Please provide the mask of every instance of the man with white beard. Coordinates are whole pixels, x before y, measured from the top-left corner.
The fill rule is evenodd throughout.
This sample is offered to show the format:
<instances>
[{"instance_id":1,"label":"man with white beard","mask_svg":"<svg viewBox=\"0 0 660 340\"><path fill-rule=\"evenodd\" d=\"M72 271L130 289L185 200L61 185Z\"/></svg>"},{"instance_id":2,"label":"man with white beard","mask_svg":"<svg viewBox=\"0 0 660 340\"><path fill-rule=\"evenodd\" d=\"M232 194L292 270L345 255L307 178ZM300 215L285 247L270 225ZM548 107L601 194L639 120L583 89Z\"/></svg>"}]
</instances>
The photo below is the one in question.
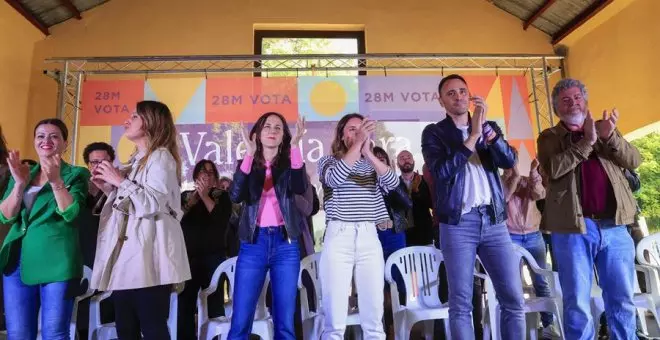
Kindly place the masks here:
<instances>
[{"instance_id":1,"label":"man with white beard","mask_svg":"<svg viewBox=\"0 0 660 340\"><path fill-rule=\"evenodd\" d=\"M542 132L538 139L538 159L543 170L548 177L548 184L541 228L551 232L552 248L558 267L559 278L563 294L563 310L565 339L593 339L595 331L590 309L590 304L593 270L595 266L603 293L607 323L613 339L636 339L635 310L633 302L634 268L634 244L625 227L634 221L636 204L622 168L633 170L639 166L641 159L639 151L622 137L616 126L619 115L617 109L602 111L602 119L595 122L587 106L588 94L584 84L575 79L563 79L557 83L552 92L552 102L560 123Z\"/></svg>"}]
</instances>

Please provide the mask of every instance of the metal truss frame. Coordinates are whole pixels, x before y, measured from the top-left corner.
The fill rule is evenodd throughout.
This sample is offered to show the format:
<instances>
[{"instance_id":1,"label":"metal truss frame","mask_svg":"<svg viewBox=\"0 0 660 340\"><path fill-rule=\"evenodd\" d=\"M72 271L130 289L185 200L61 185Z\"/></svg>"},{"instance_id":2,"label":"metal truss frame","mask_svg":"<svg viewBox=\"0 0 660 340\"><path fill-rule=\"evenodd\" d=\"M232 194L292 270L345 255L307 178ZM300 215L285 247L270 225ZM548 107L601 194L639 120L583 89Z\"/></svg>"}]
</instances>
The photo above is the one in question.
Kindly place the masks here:
<instances>
[{"instance_id":1,"label":"metal truss frame","mask_svg":"<svg viewBox=\"0 0 660 340\"><path fill-rule=\"evenodd\" d=\"M49 75L56 74L59 85L57 116L73 129L71 141L73 145L68 155L73 162L75 157L82 83L87 76L102 75L139 75L176 74L196 73L201 75L238 73L253 76L295 76L312 74L322 76L329 76L341 74L352 74L383 75L414 72L427 73L468 73L523 74L528 77L530 86L529 101L533 103L539 132L548 127L554 125L553 113L550 96L549 79L553 74L562 71L563 57L551 55L512 54L327 54L312 54L308 55L247 55L112 57L86 57L52 58L45 61L51 67L43 73Z\"/></svg>"}]
</instances>

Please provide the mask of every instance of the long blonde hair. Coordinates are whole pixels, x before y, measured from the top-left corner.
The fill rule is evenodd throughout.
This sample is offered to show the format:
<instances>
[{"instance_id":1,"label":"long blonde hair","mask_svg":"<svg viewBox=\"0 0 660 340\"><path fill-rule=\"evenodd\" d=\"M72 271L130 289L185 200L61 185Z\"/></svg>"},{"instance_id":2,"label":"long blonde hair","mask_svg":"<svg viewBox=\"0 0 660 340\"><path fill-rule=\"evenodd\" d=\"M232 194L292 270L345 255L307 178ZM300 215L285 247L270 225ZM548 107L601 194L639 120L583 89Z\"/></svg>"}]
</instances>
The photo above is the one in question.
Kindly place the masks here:
<instances>
[{"instance_id":1,"label":"long blonde hair","mask_svg":"<svg viewBox=\"0 0 660 340\"><path fill-rule=\"evenodd\" d=\"M142 118L143 122L142 128L146 135L148 140L148 147L146 155L139 162L137 171L142 170L151 154L159 148L164 147L169 151L175 160L177 177L181 184L181 159L179 153L177 142L177 133L172 115L170 110L164 103L156 101L142 101L137 103L136 114Z\"/></svg>"}]
</instances>

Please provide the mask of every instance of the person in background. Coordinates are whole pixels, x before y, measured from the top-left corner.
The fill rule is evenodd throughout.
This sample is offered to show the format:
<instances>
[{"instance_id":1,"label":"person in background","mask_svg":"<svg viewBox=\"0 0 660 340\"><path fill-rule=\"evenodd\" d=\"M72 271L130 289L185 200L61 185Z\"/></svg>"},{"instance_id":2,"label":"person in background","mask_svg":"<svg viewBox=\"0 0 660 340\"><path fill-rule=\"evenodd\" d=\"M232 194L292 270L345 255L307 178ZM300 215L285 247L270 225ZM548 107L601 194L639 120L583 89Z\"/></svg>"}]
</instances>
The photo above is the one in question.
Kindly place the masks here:
<instances>
[{"instance_id":1,"label":"person in background","mask_svg":"<svg viewBox=\"0 0 660 340\"><path fill-rule=\"evenodd\" d=\"M230 178L226 177L223 176L218 179L218 188L225 191L229 191L230 186L231 188L232 181Z\"/></svg>"},{"instance_id":2,"label":"person in background","mask_svg":"<svg viewBox=\"0 0 660 340\"><path fill-rule=\"evenodd\" d=\"M32 167L38 164L37 163L35 160L29 159L22 159L20 163L26 165L31 168Z\"/></svg>"},{"instance_id":3,"label":"person in background","mask_svg":"<svg viewBox=\"0 0 660 340\"><path fill-rule=\"evenodd\" d=\"M634 245L626 226L634 221L636 206L632 191L621 168L633 170L641 164L640 152L624 138L616 128L619 117L618 110L603 111L602 120L595 122L588 108L588 94L585 85L578 80L568 78L558 81L552 92L552 101L555 113L561 119L558 124L543 131L537 139L539 162L548 179L545 204L541 227L551 232L552 246L558 266L559 279L563 295L563 318L566 339L594 339L596 332L590 309L590 304L594 267L598 276L598 284L602 288L607 322L611 337L617 339L636 339L636 312L633 300L634 288Z\"/></svg>"},{"instance_id":4,"label":"person in background","mask_svg":"<svg viewBox=\"0 0 660 340\"><path fill-rule=\"evenodd\" d=\"M411 246L437 244L437 239L432 217L430 211L433 208L431 196L431 192L427 183L423 176L414 171L415 163L413 156L409 151L403 150L397 156L397 166L401 172L400 181L405 185L408 195L412 201L412 209L408 210L409 214L407 220L409 225L406 230L406 245Z\"/></svg>"},{"instance_id":5,"label":"person in background","mask_svg":"<svg viewBox=\"0 0 660 340\"><path fill-rule=\"evenodd\" d=\"M36 124L34 131L34 147L40 162L31 168L21 163L18 151L9 151L8 167L12 177L4 191L0 205L0 223L11 226L0 251L0 269L3 273L3 288L8 339L36 339L38 330L38 315L41 308L41 336L45 339L68 339L74 300L69 288L76 286L82 276L83 267L76 220L85 204L89 175L87 169L67 164L60 157L67 147L68 131L66 126L60 119L45 119Z\"/></svg>"},{"instance_id":6,"label":"person in background","mask_svg":"<svg viewBox=\"0 0 660 340\"><path fill-rule=\"evenodd\" d=\"M276 339L295 339L294 319L296 306L297 285L300 266L300 251L298 241L301 234L301 220L305 217L300 214L295 202L295 195L305 194L308 184L305 167L298 144L304 133L304 119L300 117L296 125L295 135L292 135L284 117L277 112L269 112L262 115L253 126L249 134L242 128L242 135L246 150L245 156L236 169L230 192L231 202L244 204L238 232L241 242L235 272L235 286L233 300L233 311L228 339L248 339L254 318L259 297L264 285L266 274L270 272L272 295L272 313Z\"/></svg>"},{"instance_id":7,"label":"person in background","mask_svg":"<svg viewBox=\"0 0 660 340\"><path fill-rule=\"evenodd\" d=\"M366 339L386 339L382 321L384 301L383 296L384 261L382 245L379 241L377 230L386 228L391 222L381 191L388 192L398 188L399 180L390 167L378 159L372 150L370 136L376 130L376 123L364 118L361 114L353 113L341 118L337 125L332 146L332 154L322 157L318 163L318 175L324 190L324 207L327 223L320 263L320 275L323 294L321 304L324 316L324 328L321 338L339 340L344 338L351 282L354 273L358 297L359 311L362 330Z\"/></svg>"},{"instance_id":8,"label":"person in background","mask_svg":"<svg viewBox=\"0 0 660 340\"><path fill-rule=\"evenodd\" d=\"M539 229L540 217L534 202L545 197L545 190L542 184L541 176L538 171L539 162L535 159L531 163L529 176L521 176L518 169L518 160L513 168L504 170L501 177L504 191L505 201L507 205L507 226L513 243L522 247L530 253L540 268L546 269L547 265L546 255L547 251L544 239ZM560 336L553 324L553 313L543 312L541 318L543 327L542 338L554 338ZM536 296L546 297L551 295L549 284L542 275L533 275L532 280ZM517 149L513 148L514 152L518 155Z\"/></svg>"},{"instance_id":9,"label":"person in background","mask_svg":"<svg viewBox=\"0 0 660 340\"><path fill-rule=\"evenodd\" d=\"M232 202L231 214L228 223L224 237L226 252L226 257L229 258L237 256L240 245L240 241L238 235L238 231L242 207L242 204L237 204ZM227 177L221 177L219 180L218 188L222 190L228 191L233 181Z\"/></svg>"},{"instance_id":10,"label":"person in background","mask_svg":"<svg viewBox=\"0 0 660 340\"><path fill-rule=\"evenodd\" d=\"M225 259L225 250L224 237L231 212L231 203L228 192L218 188L218 171L214 163L209 160L201 160L195 165L192 178L195 183L195 189L181 193L183 216L181 221L192 278L185 283L184 291L179 295L177 339L182 340L196 340L195 314L197 310L197 297L199 290L208 287L215 270ZM215 317L224 315L224 286L220 286L217 292L210 296L208 301L209 317Z\"/></svg>"},{"instance_id":11,"label":"person in background","mask_svg":"<svg viewBox=\"0 0 660 340\"><path fill-rule=\"evenodd\" d=\"M413 207L413 203L408 193L406 186L402 180L395 189L388 192L383 190L382 193L389 216L392 223L385 224L385 228L380 228L377 230L383 251L384 260L387 262L388 258L395 252L407 246L406 231L411 225L410 220L412 217L411 211ZM384 316L387 335L388 339L394 339L393 319L391 297L389 286L386 284L384 294ZM406 292L402 275L394 266L392 276L398 287L400 304L404 306ZM372 151L380 161L391 167L389 156L383 148L375 146Z\"/></svg>"},{"instance_id":12,"label":"person in background","mask_svg":"<svg viewBox=\"0 0 660 340\"><path fill-rule=\"evenodd\" d=\"M98 187L91 179L88 185L88 192L85 207L81 212L78 229L79 233L80 246L82 251L83 265L93 268L97 242L98 231L100 220L100 213L106 201L107 197L103 189ZM86 146L83 152L83 159L90 173L94 174L97 167L105 161L113 163L115 159L115 151L111 145L103 142L95 142ZM89 309L90 299L86 299L78 303L78 311L77 328L81 339L86 339L88 335L89 319ZM111 299L106 299L101 302L100 312L102 323L111 323L114 319L114 306ZM99 183L99 185L108 185Z\"/></svg>"},{"instance_id":13,"label":"person in background","mask_svg":"<svg viewBox=\"0 0 660 340\"><path fill-rule=\"evenodd\" d=\"M124 136L136 146L136 151L121 172L107 160L98 165L92 179L98 187L106 190L107 200L101 212L96 256L90 286L100 291L113 291L117 335L120 340L138 339L142 336L146 340L168 340L171 336L167 325L170 297L174 285L181 284L191 278L182 228L179 221L182 217L181 200L181 163L176 140L177 133L171 112L164 103L153 101L142 101L137 103L136 110L124 123Z\"/></svg>"},{"instance_id":14,"label":"person in background","mask_svg":"<svg viewBox=\"0 0 660 340\"><path fill-rule=\"evenodd\" d=\"M389 191L382 190L383 197L389 217L391 222L385 224L377 230L379 239L383 249L383 256L386 262L391 254L400 249L405 248L407 244L406 235L406 230L409 226L408 216L413 204L410 198L407 194L407 190L404 183L400 181L398 186L394 189ZM390 160L387 152L382 148L377 146L372 148L372 152L380 161L390 167Z\"/></svg>"},{"instance_id":15,"label":"person in background","mask_svg":"<svg viewBox=\"0 0 660 340\"><path fill-rule=\"evenodd\" d=\"M470 326L470 317L473 310L472 304L475 261L477 254L491 278L501 309L501 336L506 339L525 339L524 303L519 265L510 255L512 251L512 242L506 227L507 214L498 169L507 169L514 166L515 156L498 125L494 122L486 120L487 106L483 97L471 96L465 78L455 74L442 78L438 87L440 104L445 108L447 116L438 123L427 125L422 134L422 153L432 176L436 192L436 213L440 221L440 240L446 268L449 288L449 321L452 335L461 339L474 339L475 333ZM472 113L468 112L470 102L474 103L476 110Z\"/></svg>"},{"instance_id":16,"label":"person in background","mask_svg":"<svg viewBox=\"0 0 660 340\"><path fill-rule=\"evenodd\" d=\"M304 195L294 195L295 203L298 210L302 217L301 222L301 234L298 241L300 248L301 260L306 257L315 253L313 234L314 236L312 217L320 210L319 201L314 186L310 183L307 187ZM311 309L317 308L314 299L315 295L313 289L311 278L304 273L301 278L302 283L307 289L307 296L303 297L297 294L296 306L300 306L300 298L306 298ZM296 338L303 338L302 327L302 322L300 312L300 308L296 308L295 319ZM310 182L309 174L306 174L308 183Z\"/></svg>"},{"instance_id":17,"label":"person in background","mask_svg":"<svg viewBox=\"0 0 660 340\"><path fill-rule=\"evenodd\" d=\"M304 194L305 195L295 195L295 202L300 214L304 217L301 221L301 236L299 242L301 246L301 258L303 258L314 253L315 253L314 248L313 227L312 218L320 209L318 197L315 189L313 185L309 184ZM306 174L308 183L310 182L309 174Z\"/></svg>"}]
</instances>

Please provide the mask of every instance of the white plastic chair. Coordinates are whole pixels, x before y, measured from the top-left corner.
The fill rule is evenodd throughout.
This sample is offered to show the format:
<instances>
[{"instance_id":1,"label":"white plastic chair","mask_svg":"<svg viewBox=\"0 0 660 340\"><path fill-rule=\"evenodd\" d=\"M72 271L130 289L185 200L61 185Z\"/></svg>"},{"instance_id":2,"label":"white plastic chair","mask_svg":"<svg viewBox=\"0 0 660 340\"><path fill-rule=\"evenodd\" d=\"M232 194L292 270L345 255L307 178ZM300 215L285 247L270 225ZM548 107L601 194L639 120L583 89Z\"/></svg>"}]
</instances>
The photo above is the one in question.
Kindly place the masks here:
<instances>
[{"instance_id":1,"label":"white plastic chair","mask_svg":"<svg viewBox=\"0 0 660 340\"><path fill-rule=\"evenodd\" d=\"M324 325L324 320L322 306L322 288L320 280L320 264L321 252L317 252L304 258L301 262L301 269L299 277L298 285L301 296L301 312L303 323L303 335L304 339L312 339L316 340L320 338ZM351 329L354 340L362 340L362 332L360 327L359 306L358 309L353 309L347 314L346 325L346 329ZM308 272L313 286L316 307L316 311L311 311L307 299L307 288L302 285L302 274L304 271Z\"/></svg>"},{"instance_id":2,"label":"white plastic chair","mask_svg":"<svg viewBox=\"0 0 660 340\"><path fill-rule=\"evenodd\" d=\"M198 319L198 339L203 340L210 340L217 336L222 340L227 339L231 324L231 316L233 309L229 301L225 306L225 316L209 318L208 311L208 297L216 291L222 274L226 275L228 279L229 291L229 296L233 298L235 273L237 257L233 257L226 260L217 267L212 277L209 287L200 291L198 295L197 303ZM266 307L266 295L269 282L269 275L267 275L262 291L259 298L252 329L252 333L257 335L265 340L269 340L273 338L274 331L272 321L269 313Z\"/></svg>"},{"instance_id":3,"label":"white plastic chair","mask_svg":"<svg viewBox=\"0 0 660 340\"><path fill-rule=\"evenodd\" d=\"M92 272L90 268L84 265L83 270L83 276L80 281L80 287L84 286L86 281L87 288L85 292L80 295L75 297L74 300L71 319L69 328L70 336L71 340L77 339L77 324L78 306L79 302L93 295L94 290L89 287ZM41 307L38 316L38 329L37 340L42 340L41 329Z\"/></svg>"},{"instance_id":4,"label":"white plastic chair","mask_svg":"<svg viewBox=\"0 0 660 340\"><path fill-rule=\"evenodd\" d=\"M112 296L112 291L106 291L92 296L90 302L89 329L88 340L97 340L118 339L115 322L103 324L101 321L101 302ZM169 332L172 339L176 340L177 334L178 295L183 291L185 284L183 283L172 285L172 291L170 296L169 313L167 323Z\"/></svg>"},{"instance_id":5,"label":"white plastic chair","mask_svg":"<svg viewBox=\"0 0 660 340\"><path fill-rule=\"evenodd\" d=\"M316 340L320 338L321 333L323 326L323 318L321 314L320 297L320 281L319 263L321 253L317 252L304 258L301 262L300 274L298 280L298 289L300 293L300 306L303 334L303 339L307 340L312 339ZM313 298L315 302L315 310L312 311L309 305L307 288L303 284L302 278L305 271L311 279L313 294Z\"/></svg>"},{"instance_id":6,"label":"white plastic chair","mask_svg":"<svg viewBox=\"0 0 660 340\"><path fill-rule=\"evenodd\" d=\"M408 339L413 326L418 322L424 321L425 335L426 340L433 339L433 320L440 319L449 320L449 309L447 303L441 304L438 293L439 285L439 271L443 258L442 252L434 247L430 246L414 246L401 249L390 255L385 266L385 277L390 286L395 335L395 339ZM405 287L398 287L391 274L394 268L398 269L402 276ZM404 305L400 305L399 292L401 288L405 288L406 300ZM444 322L445 331L449 339L451 336L448 322Z\"/></svg>"},{"instance_id":7,"label":"white plastic chair","mask_svg":"<svg viewBox=\"0 0 660 340\"><path fill-rule=\"evenodd\" d=\"M526 298L524 308L525 313L532 313L547 312L552 313L555 317L555 322L563 339L564 336L562 315L562 297L556 284L556 279L554 274L551 270L540 268L531 254L525 249L513 243L514 253L511 255L516 257L519 263L524 258L533 274L537 274L543 276L548 283L552 295L548 297L534 297ZM474 275L479 275L484 279L486 287L488 304L487 318L484 322L484 339L492 335L492 339L501 339L500 326L501 313L492 281L488 275L478 274ZM538 331L536 323L528 328L530 339L538 339Z\"/></svg>"},{"instance_id":8,"label":"white plastic chair","mask_svg":"<svg viewBox=\"0 0 660 340\"><path fill-rule=\"evenodd\" d=\"M636 272L634 278L634 292L633 301L637 311L637 317L639 318L641 330L643 333L648 334L648 327L646 317L644 310L651 312L656 322L657 327L660 328L660 321L655 300L653 294L642 293L638 282ZM605 311L604 301L602 297L602 290L598 284L595 275L592 282L591 297L591 312L596 333L596 340L598 337L598 332L600 324L600 320L602 315ZM643 268L641 272L645 272Z\"/></svg>"}]
</instances>

